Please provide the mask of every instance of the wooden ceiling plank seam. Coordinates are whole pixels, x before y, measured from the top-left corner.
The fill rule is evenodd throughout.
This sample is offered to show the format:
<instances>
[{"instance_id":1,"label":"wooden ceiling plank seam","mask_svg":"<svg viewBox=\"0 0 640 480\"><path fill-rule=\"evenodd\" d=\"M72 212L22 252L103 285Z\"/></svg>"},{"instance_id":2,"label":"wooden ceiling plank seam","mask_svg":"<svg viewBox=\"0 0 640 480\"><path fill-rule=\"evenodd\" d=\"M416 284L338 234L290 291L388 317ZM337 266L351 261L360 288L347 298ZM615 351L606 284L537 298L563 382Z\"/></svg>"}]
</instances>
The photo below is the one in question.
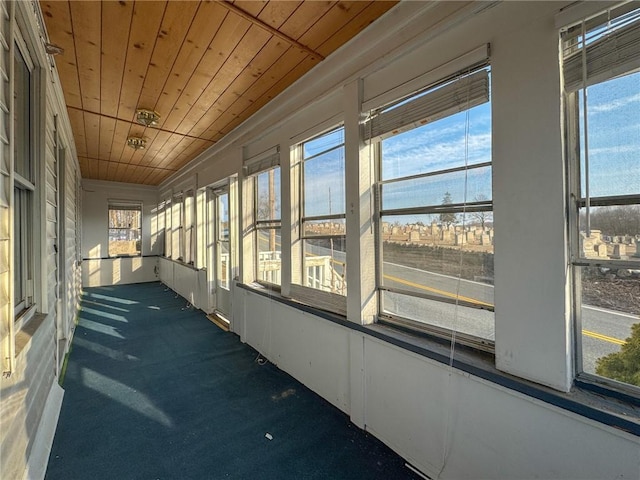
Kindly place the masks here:
<instances>
[{"instance_id":1,"label":"wooden ceiling plank seam","mask_svg":"<svg viewBox=\"0 0 640 480\"><path fill-rule=\"evenodd\" d=\"M285 1L267 2L263 9L257 16L257 18L273 27L278 29L289 19L302 3L301 1Z\"/></svg>"},{"instance_id":2,"label":"wooden ceiling plank seam","mask_svg":"<svg viewBox=\"0 0 640 480\"><path fill-rule=\"evenodd\" d=\"M79 109L68 109L68 113L69 119L71 125L74 138L78 155L86 154L87 149L86 140L84 129L84 122L83 111Z\"/></svg>"},{"instance_id":3,"label":"wooden ceiling plank seam","mask_svg":"<svg viewBox=\"0 0 640 480\"><path fill-rule=\"evenodd\" d=\"M126 143L128 134L130 129L130 123L117 119L112 143L110 161L120 160L124 152L125 148L129 148Z\"/></svg>"},{"instance_id":4,"label":"wooden ceiling plank seam","mask_svg":"<svg viewBox=\"0 0 640 480\"><path fill-rule=\"evenodd\" d=\"M55 64L65 96L65 102L69 105L80 107L82 106L79 77L78 76L77 63L73 30L70 14L70 6L68 2L50 1L41 5L50 42L60 46L64 49L64 53L55 57Z\"/></svg>"},{"instance_id":5,"label":"wooden ceiling plank seam","mask_svg":"<svg viewBox=\"0 0 640 480\"><path fill-rule=\"evenodd\" d=\"M141 155L136 157L137 163L133 159L132 162L134 164L143 164L145 159L149 154L149 149L153 146L155 141L157 137L160 132L153 128L145 128L143 132L140 136L146 141L145 149L140 151Z\"/></svg>"},{"instance_id":6,"label":"wooden ceiling plank seam","mask_svg":"<svg viewBox=\"0 0 640 480\"><path fill-rule=\"evenodd\" d=\"M240 8L252 16L257 17L266 7L270 3L276 3L265 0L258 0L260 1L252 0L247 1L243 0L232 0L228 3L233 3L236 7Z\"/></svg>"},{"instance_id":7,"label":"wooden ceiling plank seam","mask_svg":"<svg viewBox=\"0 0 640 480\"><path fill-rule=\"evenodd\" d=\"M139 100L139 106L143 108L154 109L162 92L192 25L199 6L199 2L169 2L159 32L155 47L149 64L151 68L147 75Z\"/></svg>"},{"instance_id":8,"label":"wooden ceiling plank seam","mask_svg":"<svg viewBox=\"0 0 640 480\"><path fill-rule=\"evenodd\" d=\"M285 51L254 81L250 87L250 94L245 91L244 95L250 96L250 100L254 101L258 98L276 82L278 77L289 71L303 59L309 57L306 53L287 45ZM227 110L217 111L220 106L212 105L207 113L196 126L198 132L202 132L200 138L211 138L212 132L210 128L217 118Z\"/></svg>"},{"instance_id":9,"label":"wooden ceiling plank seam","mask_svg":"<svg viewBox=\"0 0 640 480\"><path fill-rule=\"evenodd\" d=\"M230 13L225 19L196 68L167 117L164 127L178 132L178 127L187 115L193 105L199 101L201 95L209 85L228 57L242 39L252 24L239 16ZM189 132L180 131L179 133L185 134Z\"/></svg>"},{"instance_id":10,"label":"wooden ceiling plank seam","mask_svg":"<svg viewBox=\"0 0 640 480\"><path fill-rule=\"evenodd\" d=\"M126 60L127 48L133 14L133 2L101 2L102 10L102 62L101 103L99 112L116 118L118 111L119 99Z\"/></svg>"},{"instance_id":11,"label":"wooden ceiling plank seam","mask_svg":"<svg viewBox=\"0 0 640 480\"><path fill-rule=\"evenodd\" d=\"M279 29L290 37L296 39L300 38L310 28L332 7L334 2L333 1L306 1L302 3Z\"/></svg>"},{"instance_id":12,"label":"wooden ceiling plank seam","mask_svg":"<svg viewBox=\"0 0 640 480\"><path fill-rule=\"evenodd\" d=\"M74 28L75 47L77 60L76 64L79 74L80 89L82 96L82 108L94 111L100 111L100 62L101 52L100 47L101 39L100 30L101 20L100 16L101 11L99 2L70 2L71 17Z\"/></svg>"},{"instance_id":13,"label":"wooden ceiling plank seam","mask_svg":"<svg viewBox=\"0 0 640 480\"><path fill-rule=\"evenodd\" d=\"M110 158L116 121L110 117L100 116L99 119L99 143L98 158L102 159L106 159Z\"/></svg>"},{"instance_id":14,"label":"wooden ceiling plank seam","mask_svg":"<svg viewBox=\"0 0 640 480\"><path fill-rule=\"evenodd\" d=\"M245 99L248 101L253 102L260 94L254 94L254 87L264 76L269 70L291 47L287 44L282 42L276 37L272 37L253 60L234 81L232 86L234 91L230 93L228 88L216 101L215 104L210 105L207 111L189 133L194 136L201 138L198 134L209 127L215 117L224 114L231 106L235 104L236 99Z\"/></svg>"},{"instance_id":15,"label":"wooden ceiling plank seam","mask_svg":"<svg viewBox=\"0 0 640 480\"><path fill-rule=\"evenodd\" d=\"M372 23L379 18L395 5L398 2L392 1L383 1L377 0L371 2L365 9L348 24L344 26L333 35L325 40L324 42L316 47L320 51L327 56L329 55L345 44L365 29Z\"/></svg>"},{"instance_id":16,"label":"wooden ceiling plank seam","mask_svg":"<svg viewBox=\"0 0 640 480\"><path fill-rule=\"evenodd\" d=\"M197 13L184 41L179 54L163 87L162 93L155 107L156 111L161 115L160 126L164 127L168 115L172 112L184 89L194 74L197 66L210 48L211 43L218 33L229 13L227 10L215 3L201 3ZM202 22L210 22L212 18L216 20L215 28L206 28ZM199 39L204 39L201 55L197 54ZM206 12L202 9L211 9ZM188 46L193 44L194 48ZM188 76L183 74L189 72Z\"/></svg>"},{"instance_id":17,"label":"wooden ceiling plank seam","mask_svg":"<svg viewBox=\"0 0 640 480\"><path fill-rule=\"evenodd\" d=\"M300 38L301 41L316 48L346 25L351 24L353 19L367 7L368 2L358 1L351 1L349 2L339 1L303 35Z\"/></svg>"},{"instance_id":18,"label":"wooden ceiling plank seam","mask_svg":"<svg viewBox=\"0 0 640 480\"><path fill-rule=\"evenodd\" d=\"M241 9L233 4L225 0L220 3L230 9L230 10L246 19L255 25L265 30L275 36L279 37L285 41L289 42L291 45L307 52L309 55L318 57L320 60L324 60L324 57L305 44L289 36L278 29L271 26Z\"/></svg>"},{"instance_id":19,"label":"wooden ceiling plank seam","mask_svg":"<svg viewBox=\"0 0 640 480\"><path fill-rule=\"evenodd\" d=\"M189 138L183 137L179 139L179 140L172 149L172 158L176 158L180 156L184 150L196 140ZM166 165L166 157L161 160L161 161L156 163L157 166L162 167Z\"/></svg>"},{"instance_id":20,"label":"wooden ceiling plank seam","mask_svg":"<svg viewBox=\"0 0 640 480\"><path fill-rule=\"evenodd\" d=\"M84 112L84 122L85 134L87 142L87 156L95 158L99 158L99 140L100 118L98 115Z\"/></svg>"},{"instance_id":21,"label":"wooden ceiling plank seam","mask_svg":"<svg viewBox=\"0 0 640 480\"><path fill-rule=\"evenodd\" d=\"M250 26L248 30L210 82L179 126L178 130L197 137L198 135L193 132L193 128L222 95L230 89L250 63L266 45L272 36L255 26Z\"/></svg>"},{"instance_id":22,"label":"wooden ceiling plank seam","mask_svg":"<svg viewBox=\"0 0 640 480\"><path fill-rule=\"evenodd\" d=\"M183 136L177 133L172 133L158 151L151 161L154 166L161 167L168 160L175 156L174 149L176 145L180 142Z\"/></svg>"},{"instance_id":23,"label":"wooden ceiling plank seam","mask_svg":"<svg viewBox=\"0 0 640 480\"><path fill-rule=\"evenodd\" d=\"M258 111L284 90L292 83L291 78L296 79L303 75L310 70L317 64L316 60L308 56L303 60L279 81L275 84L259 99L255 102L245 111L241 115L237 116L226 125L220 129L221 133L226 135L243 122L248 116L252 115Z\"/></svg>"},{"instance_id":24,"label":"wooden ceiling plank seam","mask_svg":"<svg viewBox=\"0 0 640 480\"><path fill-rule=\"evenodd\" d=\"M258 94L258 98L254 99L254 103L259 101L268 93L281 77L287 75L299 65L305 58L310 58L306 53L292 47L277 61L271 66L267 72L259 78L252 87L253 94ZM205 138L214 138L217 133L222 132L222 125L217 122L213 121L201 136Z\"/></svg>"},{"instance_id":25,"label":"wooden ceiling plank seam","mask_svg":"<svg viewBox=\"0 0 640 480\"><path fill-rule=\"evenodd\" d=\"M122 85L118 109L118 118L133 119L150 60L157 37L157 33L163 17L167 2L149 2L139 1L134 4L131 27L131 33L129 39Z\"/></svg>"}]
</instances>

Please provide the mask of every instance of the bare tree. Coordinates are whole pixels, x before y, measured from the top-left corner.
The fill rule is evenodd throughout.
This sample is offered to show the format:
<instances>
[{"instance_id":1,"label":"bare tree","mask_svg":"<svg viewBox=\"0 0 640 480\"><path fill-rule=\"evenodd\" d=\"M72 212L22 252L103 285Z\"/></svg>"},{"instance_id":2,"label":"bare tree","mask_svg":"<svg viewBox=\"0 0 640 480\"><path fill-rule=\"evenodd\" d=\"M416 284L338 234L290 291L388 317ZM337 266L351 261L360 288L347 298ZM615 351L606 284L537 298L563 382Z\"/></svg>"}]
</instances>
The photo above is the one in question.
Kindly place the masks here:
<instances>
[{"instance_id":1,"label":"bare tree","mask_svg":"<svg viewBox=\"0 0 640 480\"><path fill-rule=\"evenodd\" d=\"M471 217L479 224L484 232L485 227L487 223L491 223L493 220L493 211L480 211L471 213ZM479 194L474 197L474 202L484 202L489 201L485 194Z\"/></svg>"}]
</instances>

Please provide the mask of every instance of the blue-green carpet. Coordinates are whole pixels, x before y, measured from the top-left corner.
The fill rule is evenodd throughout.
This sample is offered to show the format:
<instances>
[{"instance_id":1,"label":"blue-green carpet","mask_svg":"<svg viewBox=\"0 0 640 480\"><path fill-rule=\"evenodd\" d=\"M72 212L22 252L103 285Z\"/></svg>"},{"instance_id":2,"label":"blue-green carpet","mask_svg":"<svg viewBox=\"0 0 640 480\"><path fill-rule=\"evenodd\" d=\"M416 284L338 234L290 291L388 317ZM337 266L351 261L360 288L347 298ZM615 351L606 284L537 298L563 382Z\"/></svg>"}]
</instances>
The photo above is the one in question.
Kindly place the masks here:
<instances>
[{"instance_id":1,"label":"blue-green carpet","mask_svg":"<svg viewBox=\"0 0 640 480\"><path fill-rule=\"evenodd\" d=\"M376 439L351 424L348 417L288 375L270 364L258 365L256 351L240 342L236 335L222 331L209 321L201 311L185 308L185 301L159 283L84 289L82 308L63 382L65 395L46 475L46 479L333 479L393 479L418 478L404 466L402 459Z\"/></svg>"}]
</instances>

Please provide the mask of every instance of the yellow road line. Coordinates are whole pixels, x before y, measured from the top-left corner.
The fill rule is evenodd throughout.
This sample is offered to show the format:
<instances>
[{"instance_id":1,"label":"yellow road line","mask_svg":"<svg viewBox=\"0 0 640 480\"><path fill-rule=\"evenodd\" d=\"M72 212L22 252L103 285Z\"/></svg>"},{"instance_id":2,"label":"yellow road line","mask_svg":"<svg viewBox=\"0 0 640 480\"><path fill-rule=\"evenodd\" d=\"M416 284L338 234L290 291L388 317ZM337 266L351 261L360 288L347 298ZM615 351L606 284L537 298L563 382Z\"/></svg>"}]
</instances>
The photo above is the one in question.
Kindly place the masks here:
<instances>
[{"instance_id":1,"label":"yellow road line","mask_svg":"<svg viewBox=\"0 0 640 480\"><path fill-rule=\"evenodd\" d=\"M432 292L441 295L452 298L458 298L461 300L480 305L488 306L493 308L493 304L487 303L479 300L449 292L426 286L422 285L406 280L393 276L384 274L384 278L399 283L416 288Z\"/></svg>"},{"instance_id":2,"label":"yellow road line","mask_svg":"<svg viewBox=\"0 0 640 480\"><path fill-rule=\"evenodd\" d=\"M619 345L624 345L626 342L622 340L612 337L583 329L582 331L583 335L587 336L601 340Z\"/></svg>"},{"instance_id":3,"label":"yellow road line","mask_svg":"<svg viewBox=\"0 0 640 480\"><path fill-rule=\"evenodd\" d=\"M419 284L397 277L385 274L383 278L402 284L448 297L451 298L455 298L456 294L438 289ZM626 342L622 340L602 334L583 329L582 331L583 335L618 345L624 345ZM464 296L461 295L456 297L463 301L491 307L495 305ZM308 255L317 256L316 254L308 253ZM333 261L337 263L343 263L338 261Z\"/></svg>"}]
</instances>

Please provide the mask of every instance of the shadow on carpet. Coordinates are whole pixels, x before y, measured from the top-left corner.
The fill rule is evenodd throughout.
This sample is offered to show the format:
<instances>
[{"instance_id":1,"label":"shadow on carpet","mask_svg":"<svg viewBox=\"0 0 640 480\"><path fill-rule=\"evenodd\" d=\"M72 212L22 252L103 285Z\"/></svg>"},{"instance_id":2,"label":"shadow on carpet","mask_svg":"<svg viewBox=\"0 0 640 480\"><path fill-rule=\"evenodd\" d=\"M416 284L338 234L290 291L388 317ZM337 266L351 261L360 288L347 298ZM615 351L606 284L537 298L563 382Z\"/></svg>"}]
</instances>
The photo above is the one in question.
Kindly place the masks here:
<instances>
[{"instance_id":1,"label":"shadow on carpet","mask_svg":"<svg viewBox=\"0 0 640 480\"><path fill-rule=\"evenodd\" d=\"M347 416L270 363L259 364L256 351L240 342L235 334L224 332L209 321L201 311L186 308L186 302L159 283L89 288L83 292L81 311L63 381L65 395L45 479L366 479L418 479L405 465L403 460L379 441L351 424Z\"/></svg>"}]
</instances>

